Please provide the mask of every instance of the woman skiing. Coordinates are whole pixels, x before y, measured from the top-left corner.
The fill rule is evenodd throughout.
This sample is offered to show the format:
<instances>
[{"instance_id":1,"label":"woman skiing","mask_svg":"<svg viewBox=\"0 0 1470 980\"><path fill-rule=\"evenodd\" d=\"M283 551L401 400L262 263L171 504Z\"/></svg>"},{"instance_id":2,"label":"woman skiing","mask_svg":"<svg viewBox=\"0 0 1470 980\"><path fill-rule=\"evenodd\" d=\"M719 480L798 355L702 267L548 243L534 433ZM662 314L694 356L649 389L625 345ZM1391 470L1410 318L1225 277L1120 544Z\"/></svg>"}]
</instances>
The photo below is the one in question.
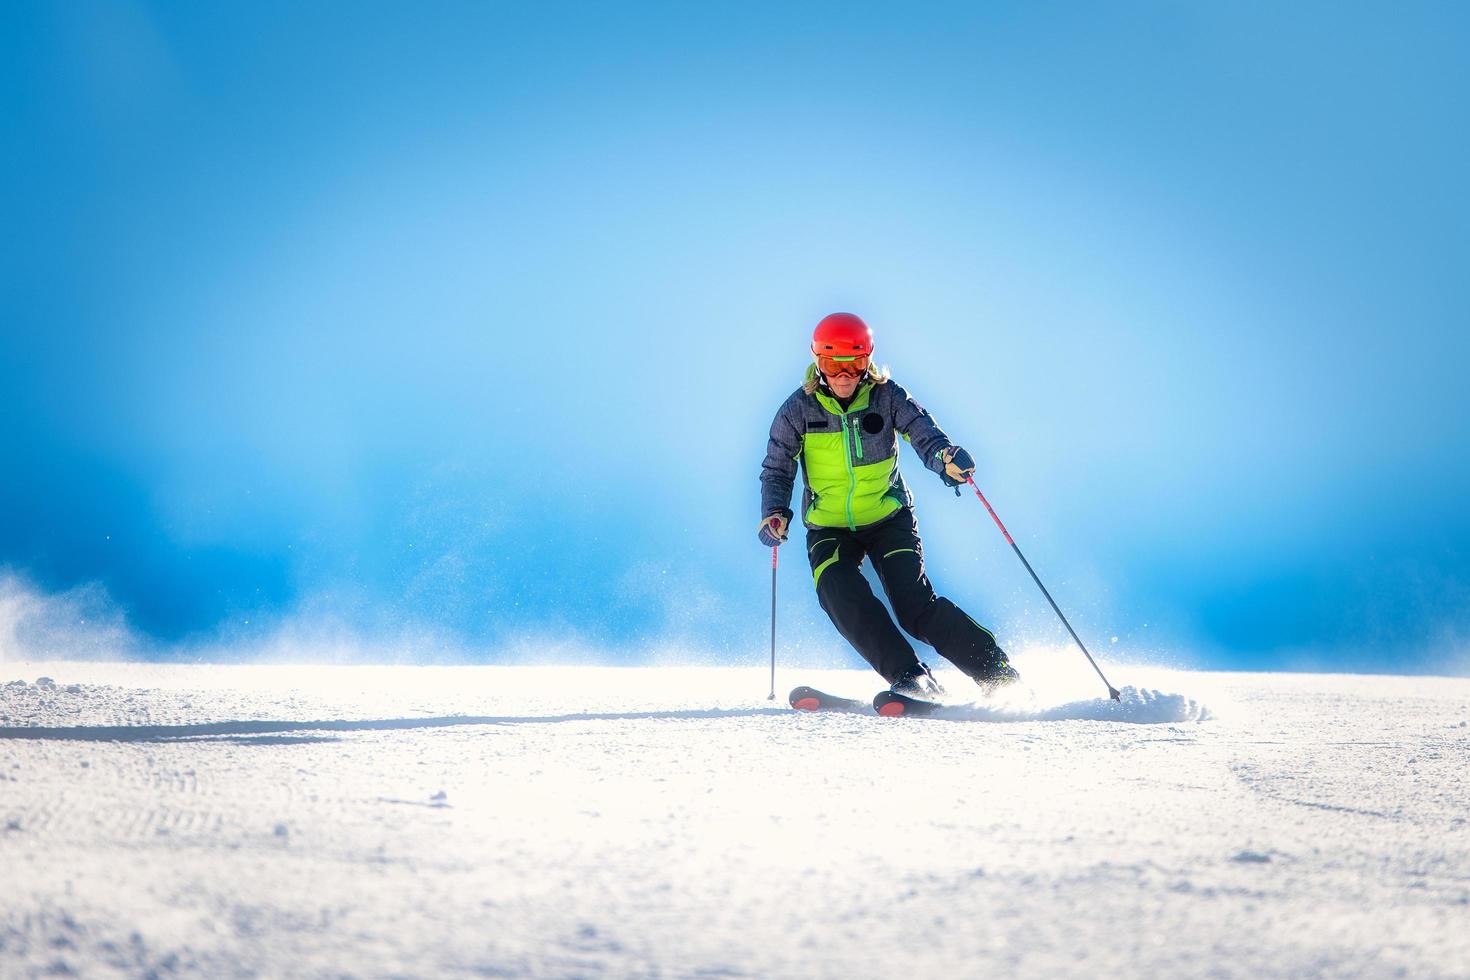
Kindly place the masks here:
<instances>
[{"instance_id":1,"label":"woman skiing","mask_svg":"<svg viewBox=\"0 0 1470 980\"><path fill-rule=\"evenodd\" d=\"M761 475L763 517L757 530L762 543L771 548L786 540L793 513L789 507L799 459L803 473L802 519L807 531L807 549L819 602L841 635L902 695L933 698L943 693L928 667L921 662L861 573L863 560L870 559L903 631L932 647L988 692L1019 677L992 634L947 599L937 596L926 574L910 494L897 468L899 436L910 442L926 465L950 487L959 487L975 469L972 457L949 438L903 388L872 364L873 333L856 314L836 313L821 319L814 332L805 383L782 404L773 422Z\"/></svg>"}]
</instances>

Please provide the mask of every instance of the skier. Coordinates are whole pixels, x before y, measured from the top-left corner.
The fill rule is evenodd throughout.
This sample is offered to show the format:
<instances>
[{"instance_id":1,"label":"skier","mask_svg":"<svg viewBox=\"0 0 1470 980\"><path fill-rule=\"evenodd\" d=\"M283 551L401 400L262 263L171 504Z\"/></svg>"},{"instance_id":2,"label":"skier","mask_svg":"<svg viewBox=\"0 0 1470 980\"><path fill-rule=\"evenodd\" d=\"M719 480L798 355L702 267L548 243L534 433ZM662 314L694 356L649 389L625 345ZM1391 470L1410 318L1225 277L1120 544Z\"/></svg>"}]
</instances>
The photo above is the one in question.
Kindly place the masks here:
<instances>
[{"instance_id":1,"label":"skier","mask_svg":"<svg viewBox=\"0 0 1470 980\"><path fill-rule=\"evenodd\" d=\"M970 453L955 445L908 393L872 363L872 331L856 314L834 312L816 325L804 384L781 405L773 422L761 474L762 516L757 533L762 544L773 548L786 540L793 514L789 506L799 459L803 470L802 512L808 555L820 604L839 632L899 694L932 699L944 692L875 595L860 570L865 558L870 558L903 631L934 648L989 693L1020 678L991 633L947 599L937 596L926 574L910 494L897 468L898 438L903 437L948 487L960 487L975 469Z\"/></svg>"}]
</instances>

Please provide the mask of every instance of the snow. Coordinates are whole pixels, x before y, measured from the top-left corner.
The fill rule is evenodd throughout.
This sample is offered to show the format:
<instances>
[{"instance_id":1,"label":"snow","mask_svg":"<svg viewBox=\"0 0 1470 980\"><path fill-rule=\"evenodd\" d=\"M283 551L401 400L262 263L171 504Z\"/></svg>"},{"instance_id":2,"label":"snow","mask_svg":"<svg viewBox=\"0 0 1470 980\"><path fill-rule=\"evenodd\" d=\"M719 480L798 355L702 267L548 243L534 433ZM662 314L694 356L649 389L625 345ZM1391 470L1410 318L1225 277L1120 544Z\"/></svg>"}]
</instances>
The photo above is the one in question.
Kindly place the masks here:
<instances>
[{"instance_id":1,"label":"snow","mask_svg":"<svg viewBox=\"0 0 1470 980\"><path fill-rule=\"evenodd\" d=\"M867 697L876 679L866 672L781 670L775 703L760 668L330 667L27 663L0 666L0 975L165 975L815 976L1308 975L1465 976L1470 967L1470 679L1147 671L1108 665L1124 702L1099 701L1097 678L1026 669L1035 686L996 705L949 708L939 720L792 712L780 698L796 683Z\"/></svg>"},{"instance_id":2,"label":"snow","mask_svg":"<svg viewBox=\"0 0 1470 980\"><path fill-rule=\"evenodd\" d=\"M1185 695L1126 685L1119 690L1119 700L1097 697L1050 704L1025 687L1003 691L993 699L967 703L949 704L926 717L966 721L1004 722L1081 720L1114 721L1142 724L1155 724L1209 720L1211 716L1209 707Z\"/></svg>"}]
</instances>

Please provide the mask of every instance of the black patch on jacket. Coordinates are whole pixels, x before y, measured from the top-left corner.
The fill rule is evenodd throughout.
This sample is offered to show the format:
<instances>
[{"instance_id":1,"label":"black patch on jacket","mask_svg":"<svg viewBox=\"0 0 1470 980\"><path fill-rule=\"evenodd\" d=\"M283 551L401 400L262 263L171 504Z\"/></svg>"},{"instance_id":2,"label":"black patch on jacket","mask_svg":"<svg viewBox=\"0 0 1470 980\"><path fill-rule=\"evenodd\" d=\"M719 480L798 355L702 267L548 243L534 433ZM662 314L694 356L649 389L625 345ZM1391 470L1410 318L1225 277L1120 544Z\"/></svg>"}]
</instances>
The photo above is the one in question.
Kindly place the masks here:
<instances>
[{"instance_id":1,"label":"black patch on jacket","mask_svg":"<svg viewBox=\"0 0 1470 980\"><path fill-rule=\"evenodd\" d=\"M813 419L810 418L806 420L806 427L808 430L815 429L825 429L829 427L830 417L825 417L821 418Z\"/></svg>"},{"instance_id":2,"label":"black patch on jacket","mask_svg":"<svg viewBox=\"0 0 1470 980\"><path fill-rule=\"evenodd\" d=\"M884 426L884 418L879 414L874 412L868 414L863 418L862 427L867 433L875 435L883 431Z\"/></svg>"}]
</instances>

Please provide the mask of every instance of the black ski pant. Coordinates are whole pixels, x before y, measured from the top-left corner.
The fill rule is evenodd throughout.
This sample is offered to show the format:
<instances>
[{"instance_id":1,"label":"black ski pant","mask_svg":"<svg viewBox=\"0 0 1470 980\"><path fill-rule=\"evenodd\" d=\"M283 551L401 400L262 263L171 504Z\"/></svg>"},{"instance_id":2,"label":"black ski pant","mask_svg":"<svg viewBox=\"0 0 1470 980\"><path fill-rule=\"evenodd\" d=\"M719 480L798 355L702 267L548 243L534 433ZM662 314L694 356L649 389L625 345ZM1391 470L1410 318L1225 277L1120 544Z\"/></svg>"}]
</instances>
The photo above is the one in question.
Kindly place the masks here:
<instances>
[{"instance_id":1,"label":"black ski pant","mask_svg":"<svg viewBox=\"0 0 1470 980\"><path fill-rule=\"evenodd\" d=\"M904 507L882 522L852 531L845 528L807 530L808 552L819 602L841 635L891 684L919 662L914 650L874 593L860 569L864 560L870 559L902 629L920 642L927 643L969 677L979 680L989 678L1007 659L992 635L946 598L937 596L924 570L922 547L912 510Z\"/></svg>"}]
</instances>

